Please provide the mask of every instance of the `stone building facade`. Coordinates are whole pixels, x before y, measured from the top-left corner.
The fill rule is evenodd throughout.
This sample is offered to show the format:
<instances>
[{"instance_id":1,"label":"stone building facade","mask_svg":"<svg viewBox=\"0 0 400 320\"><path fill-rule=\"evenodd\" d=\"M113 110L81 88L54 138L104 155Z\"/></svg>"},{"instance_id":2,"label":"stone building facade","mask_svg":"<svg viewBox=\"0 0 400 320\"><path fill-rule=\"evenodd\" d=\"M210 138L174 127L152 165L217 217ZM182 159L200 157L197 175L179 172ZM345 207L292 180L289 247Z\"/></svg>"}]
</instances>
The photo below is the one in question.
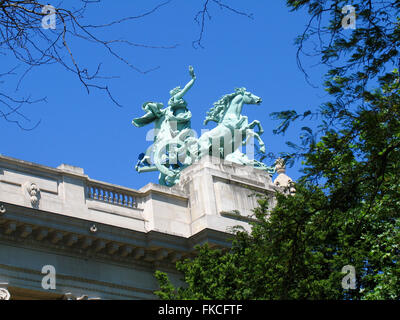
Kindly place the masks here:
<instances>
[{"instance_id":1,"label":"stone building facade","mask_svg":"<svg viewBox=\"0 0 400 320\"><path fill-rule=\"evenodd\" d=\"M91 179L85 174L83 169L63 164L56 168L52 168L0 155L0 299L154 299L153 291L158 288L153 272L160 270L169 273L173 281L180 282L180 276L175 269L175 261L193 255L195 245L207 242L212 246L225 247L229 246L230 227L240 225L249 230L249 223L252 219L252 209L257 205L256 194L268 194L273 205L275 191L290 180L281 168L275 185L268 174L255 169L231 163L223 163L218 159L207 157L183 171L179 185L170 188L150 183L139 190L135 190Z\"/></svg>"}]
</instances>

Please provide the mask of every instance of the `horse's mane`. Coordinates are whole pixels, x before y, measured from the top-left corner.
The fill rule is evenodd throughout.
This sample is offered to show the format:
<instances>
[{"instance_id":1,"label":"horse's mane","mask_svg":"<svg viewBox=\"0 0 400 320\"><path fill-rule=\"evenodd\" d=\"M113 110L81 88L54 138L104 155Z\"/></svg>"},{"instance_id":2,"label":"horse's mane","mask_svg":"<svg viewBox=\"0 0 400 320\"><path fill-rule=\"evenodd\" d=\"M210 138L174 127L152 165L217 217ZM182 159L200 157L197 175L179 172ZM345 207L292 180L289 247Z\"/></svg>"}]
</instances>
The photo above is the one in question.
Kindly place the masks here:
<instances>
[{"instance_id":1,"label":"horse's mane","mask_svg":"<svg viewBox=\"0 0 400 320\"><path fill-rule=\"evenodd\" d=\"M236 88L234 93L224 95L223 97L213 104L214 106L207 112L207 116L205 122L204 120L204 125L205 125L210 121L214 121L218 123L220 123L222 120L232 100L239 94L243 94L246 90L245 88Z\"/></svg>"}]
</instances>

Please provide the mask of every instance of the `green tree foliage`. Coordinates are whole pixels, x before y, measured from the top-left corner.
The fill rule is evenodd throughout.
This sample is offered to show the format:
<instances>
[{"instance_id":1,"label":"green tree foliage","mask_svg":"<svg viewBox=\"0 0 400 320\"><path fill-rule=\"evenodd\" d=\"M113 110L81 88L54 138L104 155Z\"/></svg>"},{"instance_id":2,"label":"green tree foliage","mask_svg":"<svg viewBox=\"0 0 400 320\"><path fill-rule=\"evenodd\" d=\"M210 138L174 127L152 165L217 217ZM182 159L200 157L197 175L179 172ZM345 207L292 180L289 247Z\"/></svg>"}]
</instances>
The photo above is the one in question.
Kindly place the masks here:
<instances>
[{"instance_id":1,"label":"green tree foliage","mask_svg":"<svg viewBox=\"0 0 400 320\"><path fill-rule=\"evenodd\" d=\"M313 36L318 38L322 63L331 67L326 77L325 87L332 99L316 109L299 115L294 109L272 115L283 122L275 132L283 133L293 121L318 115L321 122L316 133L305 127L301 146L294 145L294 153L285 156L288 161L298 158L302 159L304 176L296 183L296 195L277 194L277 207L268 208L268 200L261 198L254 213L259 222L253 224L252 232L237 231L231 248L225 252L204 246L199 249L196 258L179 262L176 267L183 274L186 287L175 288L164 273L156 272L160 284L159 297L169 299L398 299L400 295L400 107L400 76L397 68L400 39L400 1L353 1L357 14L357 29L349 31L342 28L342 7L348 4L344 1L288 0L286 4L294 10L306 7L312 17L306 31L298 40L300 51ZM347 265L355 266L357 289L342 289L342 268Z\"/></svg>"}]
</instances>

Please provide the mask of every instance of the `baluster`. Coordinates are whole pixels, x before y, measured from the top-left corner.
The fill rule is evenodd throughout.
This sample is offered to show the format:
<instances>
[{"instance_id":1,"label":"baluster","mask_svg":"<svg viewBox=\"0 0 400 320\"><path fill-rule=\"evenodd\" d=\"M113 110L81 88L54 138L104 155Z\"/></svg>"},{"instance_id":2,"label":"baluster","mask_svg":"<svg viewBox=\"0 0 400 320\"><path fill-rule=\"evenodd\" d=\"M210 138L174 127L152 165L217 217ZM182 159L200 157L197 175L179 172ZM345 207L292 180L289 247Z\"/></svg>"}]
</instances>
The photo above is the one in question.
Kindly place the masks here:
<instances>
[{"instance_id":1,"label":"baluster","mask_svg":"<svg viewBox=\"0 0 400 320\"><path fill-rule=\"evenodd\" d=\"M137 205L137 198L135 197L133 197L132 203L133 201L132 206L133 207L135 207L136 209Z\"/></svg>"},{"instance_id":2,"label":"baluster","mask_svg":"<svg viewBox=\"0 0 400 320\"><path fill-rule=\"evenodd\" d=\"M123 203L123 195L121 194L119 194L119 200L118 204L122 205Z\"/></svg>"},{"instance_id":3,"label":"baluster","mask_svg":"<svg viewBox=\"0 0 400 320\"><path fill-rule=\"evenodd\" d=\"M131 200L133 200L132 196L128 196L128 207L132 207L133 201Z\"/></svg>"},{"instance_id":4,"label":"baluster","mask_svg":"<svg viewBox=\"0 0 400 320\"><path fill-rule=\"evenodd\" d=\"M115 204L117 203L117 194L114 190L113 193L113 199L112 203Z\"/></svg>"},{"instance_id":5,"label":"baluster","mask_svg":"<svg viewBox=\"0 0 400 320\"><path fill-rule=\"evenodd\" d=\"M109 203L111 203L111 205L114 201L114 191L110 191L109 194Z\"/></svg>"},{"instance_id":6,"label":"baluster","mask_svg":"<svg viewBox=\"0 0 400 320\"><path fill-rule=\"evenodd\" d=\"M89 186L87 186L86 191L86 196L87 198L91 198L91 187Z\"/></svg>"},{"instance_id":7,"label":"baluster","mask_svg":"<svg viewBox=\"0 0 400 320\"><path fill-rule=\"evenodd\" d=\"M94 194L93 199L96 199L97 201L98 197L98 188L96 187L94 187Z\"/></svg>"}]
</instances>

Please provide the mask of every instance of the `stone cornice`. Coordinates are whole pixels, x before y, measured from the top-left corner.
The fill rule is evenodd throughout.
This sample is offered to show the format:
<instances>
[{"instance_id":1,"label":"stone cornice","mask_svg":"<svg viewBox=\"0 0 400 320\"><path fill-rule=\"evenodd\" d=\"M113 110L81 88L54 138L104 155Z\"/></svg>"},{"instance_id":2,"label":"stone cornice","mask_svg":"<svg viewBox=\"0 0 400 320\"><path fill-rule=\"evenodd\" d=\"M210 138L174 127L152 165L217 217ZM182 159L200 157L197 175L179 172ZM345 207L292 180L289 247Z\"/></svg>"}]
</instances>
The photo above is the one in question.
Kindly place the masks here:
<instances>
[{"instance_id":1,"label":"stone cornice","mask_svg":"<svg viewBox=\"0 0 400 320\"><path fill-rule=\"evenodd\" d=\"M54 251L69 255L73 255L125 264L133 264L147 268L163 267L169 269L173 269L176 261L192 255L194 251L194 246L207 241L216 245L230 245L226 238L227 234L208 230L188 238L158 232L153 230L146 233L139 232L103 224L96 224L97 229L95 233L90 232L91 221L73 218L18 206L2 202L7 211L0 216L0 241L11 243L15 246L33 247L37 250Z\"/></svg>"},{"instance_id":2,"label":"stone cornice","mask_svg":"<svg viewBox=\"0 0 400 320\"><path fill-rule=\"evenodd\" d=\"M18 168L19 170L24 169L30 172L33 170L35 170L53 175L66 175L73 176L78 178L85 179L89 177L84 174L71 171L67 170L64 170L43 165L31 162L10 157L6 156L0 154L0 161L4 162L15 168Z\"/></svg>"}]
</instances>

